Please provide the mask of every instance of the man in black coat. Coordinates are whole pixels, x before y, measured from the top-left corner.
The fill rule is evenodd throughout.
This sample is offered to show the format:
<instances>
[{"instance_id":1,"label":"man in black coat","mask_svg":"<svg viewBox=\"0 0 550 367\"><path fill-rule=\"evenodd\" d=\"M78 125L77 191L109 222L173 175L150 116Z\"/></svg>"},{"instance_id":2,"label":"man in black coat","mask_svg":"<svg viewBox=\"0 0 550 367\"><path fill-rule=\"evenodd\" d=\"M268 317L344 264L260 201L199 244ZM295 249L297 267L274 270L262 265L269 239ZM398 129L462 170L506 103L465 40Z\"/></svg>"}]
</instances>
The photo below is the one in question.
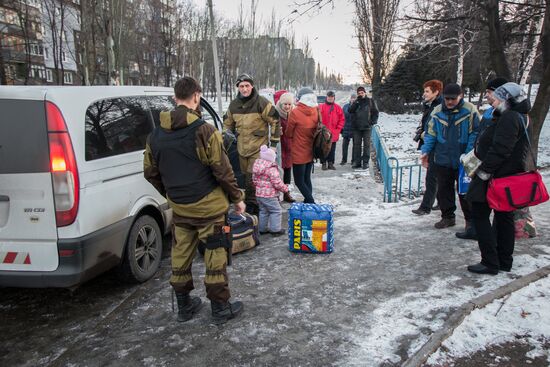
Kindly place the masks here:
<instances>
[{"instance_id":1,"label":"man in black coat","mask_svg":"<svg viewBox=\"0 0 550 367\"><path fill-rule=\"evenodd\" d=\"M370 142L372 130L372 126L377 123L379 112L375 102L366 95L366 91L364 87L361 86L357 88L357 100L349 107L349 112L352 116L353 142L353 155L354 165L351 167L367 169L370 156Z\"/></svg>"},{"instance_id":2,"label":"man in black coat","mask_svg":"<svg viewBox=\"0 0 550 367\"><path fill-rule=\"evenodd\" d=\"M353 92L350 97L350 102L346 103L342 108L344 113L345 119L345 124L341 134L343 138L342 151L342 160L340 165L345 165L347 162L348 153L350 140L352 140L353 136L352 123L352 116L349 112L350 106L354 103L358 96ZM353 156L351 160L352 165L354 164Z\"/></svg>"},{"instance_id":3,"label":"man in black coat","mask_svg":"<svg viewBox=\"0 0 550 367\"><path fill-rule=\"evenodd\" d=\"M424 91L423 96L424 101L423 104L424 110L420 124L417 128L414 140L418 142L418 150L420 150L424 142L423 138L427 128L433 109L442 102L441 92L443 88L443 83L438 80L429 80L423 84ZM435 199L437 191L437 174L434 162L434 150L428 156L429 165L427 169L425 180L425 190L422 201L419 208L412 210L413 214L422 215L428 214L431 212Z\"/></svg>"}]
</instances>

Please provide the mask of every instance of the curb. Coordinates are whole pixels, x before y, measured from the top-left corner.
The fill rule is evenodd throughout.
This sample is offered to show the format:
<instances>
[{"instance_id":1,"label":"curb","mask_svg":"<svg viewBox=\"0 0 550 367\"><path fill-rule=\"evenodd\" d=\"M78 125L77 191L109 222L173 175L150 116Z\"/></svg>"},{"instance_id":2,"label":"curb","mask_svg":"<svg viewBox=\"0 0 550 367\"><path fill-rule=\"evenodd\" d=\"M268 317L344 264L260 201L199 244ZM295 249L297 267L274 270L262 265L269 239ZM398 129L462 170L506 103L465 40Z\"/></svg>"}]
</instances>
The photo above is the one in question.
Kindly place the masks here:
<instances>
[{"instance_id":1,"label":"curb","mask_svg":"<svg viewBox=\"0 0 550 367\"><path fill-rule=\"evenodd\" d=\"M435 352L442 344L454 331L471 312L475 309L483 308L490 303L511 293L523 288L531 283L550 275L550 265L548 265L496 289L488 293L471 300L459 307L448 319L440 330L432 334L426 343L403 363L401 367L418 367L423 365L431 354Z\"/></svg>"}]
</instances>

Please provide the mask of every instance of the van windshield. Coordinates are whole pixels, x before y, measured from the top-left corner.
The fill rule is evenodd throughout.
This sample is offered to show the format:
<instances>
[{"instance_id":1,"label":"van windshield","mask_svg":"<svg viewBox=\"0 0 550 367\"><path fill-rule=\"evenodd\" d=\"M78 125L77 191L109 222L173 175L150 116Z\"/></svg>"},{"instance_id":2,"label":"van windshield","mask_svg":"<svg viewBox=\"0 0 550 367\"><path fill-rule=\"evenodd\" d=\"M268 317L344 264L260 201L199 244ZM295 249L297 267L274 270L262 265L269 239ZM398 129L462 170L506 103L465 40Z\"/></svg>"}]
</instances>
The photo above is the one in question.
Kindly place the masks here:
<instances>
[{"instance_id":1,"label":"van windshield","mask_svg":"<svg viewBox=\"0 0 550 367\"><path fill-rule=\"evenodd\" d=\"M2 111L0 119L0 174L35 173L49 171L49 157L47 128L45 112L44 101L28 100L20 100L0 99L0 111Z\"/></svg>"}]
</instances>

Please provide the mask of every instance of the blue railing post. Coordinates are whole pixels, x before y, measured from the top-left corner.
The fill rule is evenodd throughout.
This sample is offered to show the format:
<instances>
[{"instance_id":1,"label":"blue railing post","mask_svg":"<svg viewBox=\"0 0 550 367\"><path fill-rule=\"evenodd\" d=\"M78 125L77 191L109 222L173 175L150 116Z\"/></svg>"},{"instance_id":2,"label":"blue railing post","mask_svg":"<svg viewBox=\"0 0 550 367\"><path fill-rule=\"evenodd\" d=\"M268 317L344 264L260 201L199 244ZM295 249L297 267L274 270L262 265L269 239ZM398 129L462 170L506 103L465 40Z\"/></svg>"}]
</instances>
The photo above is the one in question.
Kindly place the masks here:
<instances>
[{"instance_id":1,"label":"blue railing post","mask_svg":"<svg viewBox=\"0 0 550 367\"><path fill-rule=\"evenodd\" d=\"M398 159L390 155L390 152L382 138L379 126L375 125L372 130L371 140L376 151L376 160L380 169L381 175L384 182L384 202L398 201L404 196L403 189L403 174L405 169L409 171L407 190L408 190L407 197L410 198L420 194L421 190L421 180L422 168L420 164L416 163L412 164L400 165ZM413 174L416 168L418 168L418 174L417 189L413 193ZM395 186L394 183L394 173L395 175Z\"/></svg>"}]
</instances>

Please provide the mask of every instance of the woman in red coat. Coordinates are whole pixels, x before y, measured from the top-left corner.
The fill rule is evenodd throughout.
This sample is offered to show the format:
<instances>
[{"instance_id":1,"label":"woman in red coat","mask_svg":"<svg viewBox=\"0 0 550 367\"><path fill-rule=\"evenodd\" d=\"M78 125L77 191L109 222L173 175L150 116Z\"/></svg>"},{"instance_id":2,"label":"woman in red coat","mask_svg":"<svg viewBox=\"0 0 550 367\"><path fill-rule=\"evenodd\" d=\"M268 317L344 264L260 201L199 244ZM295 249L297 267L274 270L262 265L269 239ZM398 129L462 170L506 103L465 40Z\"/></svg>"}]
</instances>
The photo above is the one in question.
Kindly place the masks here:
<instances>
[{"instance_id":1,"label":"woman in red coat","mask_svg":"<svg viewBox=\"0 0 550 367\"><path fill-rule=\"evenodd\" d=\"M326 97L326 102L320 105L319 107L323 124L331 131L332 137L332 144L330 153L325 159L321 159L322 166L322 170L326 170L329 169L334 170L336 169L334 165L335 161L335 154L337 142L345 123L345 117L342 109L335 101L335 93L332 91L328 91Z\"/></svg>"},{"instance_id":2,"label":"woman in red coat","mask_svg":"<svg viewBox=\"0 0 550 367\"><path fill-rule=\"evenodd\" d=\"M291 143L289 138L286 133L288 122L288 116L294 105L294 95L284 90L279 90L274 95L275 107L279 114L282 134L281 135L281 157L282 161L281 165L284 171L283 182L288 186L291 182L291 172L292 168L291 149ZM289 192L285 192L283 198L284 201L291 203L296 201L291 196Z\"/></svg>"}]
</instances>

